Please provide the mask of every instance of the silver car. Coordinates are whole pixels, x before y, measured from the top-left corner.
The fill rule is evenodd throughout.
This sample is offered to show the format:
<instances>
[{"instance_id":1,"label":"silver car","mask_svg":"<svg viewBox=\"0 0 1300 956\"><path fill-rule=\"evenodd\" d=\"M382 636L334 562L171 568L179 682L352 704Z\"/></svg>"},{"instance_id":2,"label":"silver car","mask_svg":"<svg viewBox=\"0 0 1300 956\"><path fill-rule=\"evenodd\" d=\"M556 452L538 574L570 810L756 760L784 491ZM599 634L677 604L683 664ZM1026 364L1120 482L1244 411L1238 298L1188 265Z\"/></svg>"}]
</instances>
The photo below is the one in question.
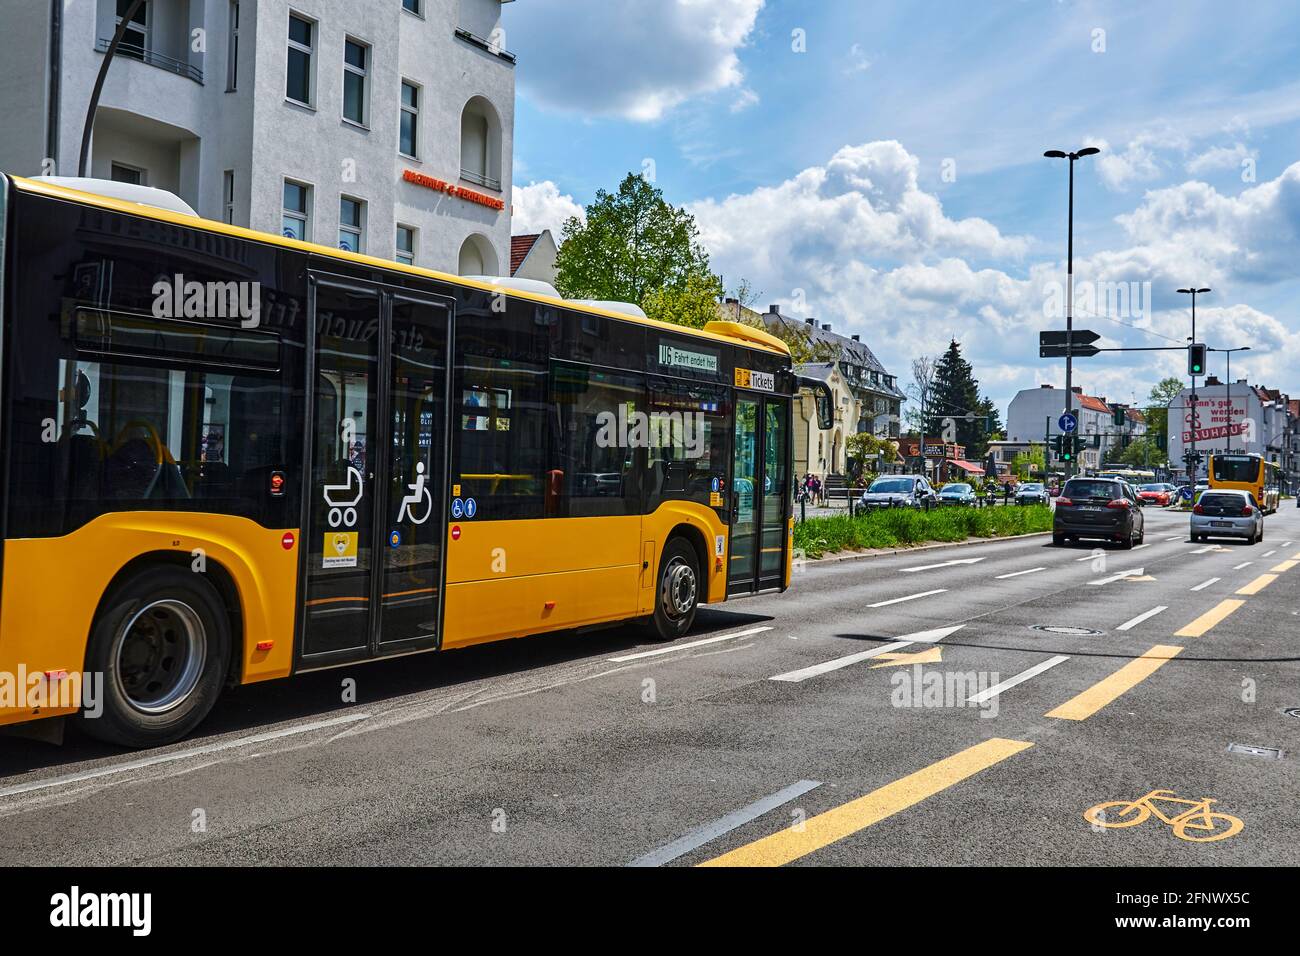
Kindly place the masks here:
<instances>
[{"instance_id":1,"label":"silver car","mask_svg":"<svg viewBox=\"0 0 1300 956\"><path fill-rule=\"evenodd\" d=\"M1206 540L1211 537L1226 537L1241 538L1253 544L1263 542L1264 530L1263 513L1253 496L1248 492L1236 490L1210 489L1202 493L1194 506L1190 521L1190 533L1193 542Z\"/></svg>"}]
</instances>

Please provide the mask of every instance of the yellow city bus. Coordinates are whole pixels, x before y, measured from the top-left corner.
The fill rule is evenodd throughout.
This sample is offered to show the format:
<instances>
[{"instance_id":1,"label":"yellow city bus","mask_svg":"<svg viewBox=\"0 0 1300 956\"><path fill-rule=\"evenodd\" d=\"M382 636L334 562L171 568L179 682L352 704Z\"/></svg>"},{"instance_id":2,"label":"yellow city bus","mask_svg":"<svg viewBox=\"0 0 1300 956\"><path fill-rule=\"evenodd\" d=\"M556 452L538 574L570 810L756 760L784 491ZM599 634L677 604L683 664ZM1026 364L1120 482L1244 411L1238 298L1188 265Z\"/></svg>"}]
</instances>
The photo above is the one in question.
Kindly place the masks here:
<instances>
[{"instance_id":1,"label":"yellow city bus","mask_svg":"<svg viewBox=\"0 0 1300 956\"><path fill-rule=\"evenodd\" d=\"M788 586L792 536L791 400L798 386L786 345L761 329L720 321L694 330L489 281L478 281L201 219L185 213L42 181L0 177L0 468L0 724L78 713L89 734L132 747L178 740L200 722L224 687L378 658L631 620L662 640L686 633L700 605ZM100 678L103 715L92 717L66 690Z\"/></svg>"},{"instance_id":2,"label":"yellow city bus","mask_svg":"<svg viewBox=\"0 0 1300 956\"><path fill-rule=\"evenodd\" d=\"M1280 500L1280 468L1274 463L1267 461L1259 454L1234 454L1214 452L1210 454L1207 471L1209 487L1213 489L1231 489L1247 491L1253 495L1264 513L1271 514L1277 510Z\"/></svg>"}]
</instances>

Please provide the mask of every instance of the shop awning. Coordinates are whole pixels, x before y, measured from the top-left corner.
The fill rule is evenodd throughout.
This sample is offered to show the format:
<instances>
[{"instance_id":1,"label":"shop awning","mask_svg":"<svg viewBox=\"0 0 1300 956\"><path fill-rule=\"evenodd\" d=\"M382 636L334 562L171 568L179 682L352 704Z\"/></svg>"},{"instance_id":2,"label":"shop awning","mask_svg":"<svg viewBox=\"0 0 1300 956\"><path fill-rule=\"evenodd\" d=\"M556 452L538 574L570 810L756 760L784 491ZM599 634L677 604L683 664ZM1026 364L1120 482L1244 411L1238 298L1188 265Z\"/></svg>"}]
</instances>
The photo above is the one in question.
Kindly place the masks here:
<instances>
[{"instance_id":1,"label":"shop awning","mask_svg":"<svg viewBox=\"0 0 1300 956\"><path fill-rule=\"evenodd\" d=\"M984 469L968 461L953 459L948 463L970 474L977 475L985 475Z\"/></svg>"}]
</instances>

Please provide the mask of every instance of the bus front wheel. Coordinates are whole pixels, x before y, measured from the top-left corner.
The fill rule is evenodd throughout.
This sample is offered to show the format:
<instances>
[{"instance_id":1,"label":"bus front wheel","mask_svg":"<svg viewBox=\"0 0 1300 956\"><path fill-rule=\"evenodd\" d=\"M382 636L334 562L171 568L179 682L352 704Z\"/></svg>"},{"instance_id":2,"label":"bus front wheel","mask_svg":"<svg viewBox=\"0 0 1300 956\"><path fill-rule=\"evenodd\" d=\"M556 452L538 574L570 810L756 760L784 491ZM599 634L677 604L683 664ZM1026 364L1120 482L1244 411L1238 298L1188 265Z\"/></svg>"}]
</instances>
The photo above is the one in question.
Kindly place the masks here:
<instances>
[{"instance_id":1,"label":"bus front wheel","mask_svg":"<svg viewBox=\"0 0 1300 956\"><path fill-rule=\"evenodd\" d=\"M676 536L667 543L662 557L656 589L655 611L647 623L652 638L669 642L689 632L695 618L701 585L695 550L685 539Z\"/></svg>"},{"instance_id":2,"label":"bus front wheel","mask_svg":"<svg viewBox=\"0 0 1300 956\"><path fill-rule=\"evenodd\" d=\"M184 737L208 714L223 688L230 656L231 630L225 607L216 589L201 574L173 566L153 566L141 570L113 590L93 626L85 665L98 684L98 700L83 702L80 724L89 735L110 743L137 748L165 745Z\"/></svg>"}]
</instances>

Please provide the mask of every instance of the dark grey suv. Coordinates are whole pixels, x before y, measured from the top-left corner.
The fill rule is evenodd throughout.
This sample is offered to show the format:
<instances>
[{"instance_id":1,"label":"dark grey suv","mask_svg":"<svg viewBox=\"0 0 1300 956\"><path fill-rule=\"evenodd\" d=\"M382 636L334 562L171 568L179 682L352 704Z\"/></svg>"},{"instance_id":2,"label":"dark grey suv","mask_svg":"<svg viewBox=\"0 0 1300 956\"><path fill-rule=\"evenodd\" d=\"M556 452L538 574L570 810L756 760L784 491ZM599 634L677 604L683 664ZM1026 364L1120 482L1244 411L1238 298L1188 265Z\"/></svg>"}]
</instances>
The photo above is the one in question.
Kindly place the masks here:
<instances>
[{"instance_id":1,"label":"dark grey suv","mask_svg":"<svg viewBox=\"0 0 1300 956\"><path fill-rule=\"evenodd\" d=\"M1133 488L1122 480L1097 478L1073 478L1067 482L1062 492L1055 500L1053 528L1053 544L1059 546L1070 540L1088 538L1115 541L1127 550L1144 541L1144 521L1141 502Z\"/></svg>"}]
</instances>

